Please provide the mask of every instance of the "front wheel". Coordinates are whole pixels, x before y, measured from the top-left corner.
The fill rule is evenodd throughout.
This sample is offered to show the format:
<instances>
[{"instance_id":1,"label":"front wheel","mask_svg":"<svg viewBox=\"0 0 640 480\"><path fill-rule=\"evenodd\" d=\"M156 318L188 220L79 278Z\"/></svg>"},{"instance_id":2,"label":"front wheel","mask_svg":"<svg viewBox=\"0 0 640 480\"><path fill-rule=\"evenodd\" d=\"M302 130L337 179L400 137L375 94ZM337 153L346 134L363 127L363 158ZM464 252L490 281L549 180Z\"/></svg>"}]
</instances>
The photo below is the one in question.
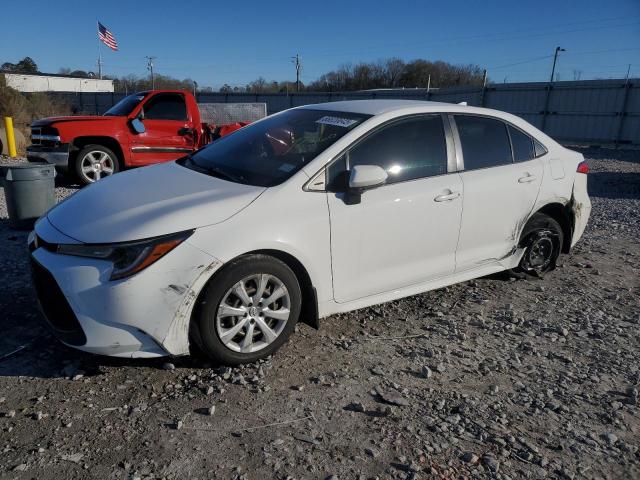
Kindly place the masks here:
<instances>
[{"instance_id":1,"label":"front wheel","mask_svg":"<svg viewBox=\"0 0 640 480\"><path fill-rule=\"evenodd\" d=\"M523 230L519 246L526 248L518 267L513 270L517 273L524 273L536 276L542 276L547 272L554 269L558 258L560 254L563 241L563 232L561 227L557 221L547 215L540 213L536 213L530 219Z\"/></svg>"},{"instance_id":2,"label":"front wheel","mask_svg":"<svg viewBox=\"0 0 640 480\"><path fill-rule=\"evenodd\" d=\"M86 185L93 183L107 176L113 175L119 171L119 164L118 159L114 152L108 148L101 145L93 144L85 147L77 154L75 165L75 170L78 178L81 184Z\"/></svg>"},{"instance_id":3,"label":"front wheel","mask_svg":"<svg viewBox=\"0 0 640 480\"><path fill-rule=\"evenodd\" d=\"M248 255L232 262L210 282L203 295L194 319L197 324L198 332L197 339L203 352L213 360L226 365L235 365L252 362L270 355L284 344L295 328L301 310L301 290L294 272L282 261L266 255Z\"/></svg>"}]
</instances>

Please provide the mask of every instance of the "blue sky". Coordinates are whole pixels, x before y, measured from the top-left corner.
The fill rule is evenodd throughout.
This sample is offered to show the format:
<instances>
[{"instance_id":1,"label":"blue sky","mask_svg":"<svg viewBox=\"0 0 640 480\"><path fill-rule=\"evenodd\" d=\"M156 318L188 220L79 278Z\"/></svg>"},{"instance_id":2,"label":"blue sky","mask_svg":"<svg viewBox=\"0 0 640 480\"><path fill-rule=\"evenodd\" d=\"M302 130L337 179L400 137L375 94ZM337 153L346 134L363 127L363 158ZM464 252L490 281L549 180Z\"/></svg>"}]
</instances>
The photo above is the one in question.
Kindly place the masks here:
<instances>
[{"instance_id":1,"label":"blue sky","mask_svg":"<svg viewBox=\"0 0 640 480\"><path fill-rule=\"evenodd\" d=\"M115 75L134 74L147 75L145 55L156 56L156 72L181 78L190 77L203 86L242 85L260 76L277 80L296 79L291 57L299 52L303 63L302 80L308 82L343 63L374 60L394 56L407 60L421 58L486 67L492 81L543 81L548 78L552 60L550 56L558 45L568 50L560 56L557 70L561 80L572 80L579 70L582 79L624 77L630 62L632 76L640 77L640 0L436 1L333 1L310 2L282 0L275 2L239 0L229 2L123 1L30 0L6 3L0 18L0 63L32 56L42 71L55 73L62 67L94 71L97 55L96 17L113 32L121 49L113 53L103 46L104 73Z\"/></svg>"}]
</instances>

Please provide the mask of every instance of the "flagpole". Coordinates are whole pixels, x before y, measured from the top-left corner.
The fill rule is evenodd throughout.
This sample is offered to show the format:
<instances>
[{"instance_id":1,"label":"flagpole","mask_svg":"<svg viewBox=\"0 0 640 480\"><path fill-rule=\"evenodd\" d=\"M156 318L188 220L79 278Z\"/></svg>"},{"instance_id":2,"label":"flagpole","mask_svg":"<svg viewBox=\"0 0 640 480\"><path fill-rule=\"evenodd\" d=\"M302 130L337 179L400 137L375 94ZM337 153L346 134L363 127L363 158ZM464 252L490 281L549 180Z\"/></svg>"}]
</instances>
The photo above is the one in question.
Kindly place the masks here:
<instances>
[{"instance_id":1,"label":"flagpole","mask_svg":"<svg viewBox=\"0 0 640 480\"><path fill-rule=\"evenodd\" d=\"M102 69L101 48L101 43L100 38L98 33L97 37L98 43L98 74L100 79L102 79ZM97 29L98 29L96 33L100 32L99 31L99 27L98 24L99 24L98 20L96 18L96 25Z\"/></svg>"}]
</instances>

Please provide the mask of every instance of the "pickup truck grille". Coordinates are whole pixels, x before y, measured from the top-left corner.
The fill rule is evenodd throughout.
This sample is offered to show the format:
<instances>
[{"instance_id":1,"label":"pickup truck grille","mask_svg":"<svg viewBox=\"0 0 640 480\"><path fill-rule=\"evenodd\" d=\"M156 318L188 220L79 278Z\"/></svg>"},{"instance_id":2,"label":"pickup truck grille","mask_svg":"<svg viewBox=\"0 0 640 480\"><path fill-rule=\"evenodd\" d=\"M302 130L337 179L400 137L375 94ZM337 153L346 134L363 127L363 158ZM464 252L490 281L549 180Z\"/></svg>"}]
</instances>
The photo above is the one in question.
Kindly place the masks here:
<instances>
[{"instance_id":1,"label":"pickup truck grille","mask_svg":"<svg viewBox=\"0 0 640 480\"><path fill-rule=\"evenodd\" d=\"M60 142L60 137L56 129L51 127L31 127L31 144L33 145L54 146Z\"/></svg>"}]
</instances>

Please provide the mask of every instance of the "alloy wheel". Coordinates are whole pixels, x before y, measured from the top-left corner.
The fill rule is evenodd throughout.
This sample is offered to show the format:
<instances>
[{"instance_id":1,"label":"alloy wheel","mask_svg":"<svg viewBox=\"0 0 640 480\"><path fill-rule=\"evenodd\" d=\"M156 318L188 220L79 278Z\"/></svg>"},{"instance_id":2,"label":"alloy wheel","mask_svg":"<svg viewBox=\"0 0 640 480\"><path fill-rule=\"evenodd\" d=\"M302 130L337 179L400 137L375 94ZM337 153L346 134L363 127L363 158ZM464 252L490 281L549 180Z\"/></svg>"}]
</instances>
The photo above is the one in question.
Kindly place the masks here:
<instances>
[{"instance_id":1,"label":"alloy wheel","mask_svg":"<svg viewBox=\"0 0 640 480\"><path fill-rule=\"evenodd\" d=\"M258 351L273 343L283 331L290 317L291 299L286 287L283 282L274 275L266 274L255 274L244 278L231 287L225 294L217 308L216 319L216 331L222 343L228 348L234 351L244 353L250 353Z\"/></svg>"},{"instance_id":2,"label":"alloy wheel","mask_svg":"<svg viewBox=\"0 0 640 480\"><path fill-rule=\"evenodd\" d=\"M97 181L104 177L112 175L115 171L115 162L108 153L100 150L89 151L81 160L80 169L84 180L89 183L92 183Z\"/></svg>"}]
</instances>

